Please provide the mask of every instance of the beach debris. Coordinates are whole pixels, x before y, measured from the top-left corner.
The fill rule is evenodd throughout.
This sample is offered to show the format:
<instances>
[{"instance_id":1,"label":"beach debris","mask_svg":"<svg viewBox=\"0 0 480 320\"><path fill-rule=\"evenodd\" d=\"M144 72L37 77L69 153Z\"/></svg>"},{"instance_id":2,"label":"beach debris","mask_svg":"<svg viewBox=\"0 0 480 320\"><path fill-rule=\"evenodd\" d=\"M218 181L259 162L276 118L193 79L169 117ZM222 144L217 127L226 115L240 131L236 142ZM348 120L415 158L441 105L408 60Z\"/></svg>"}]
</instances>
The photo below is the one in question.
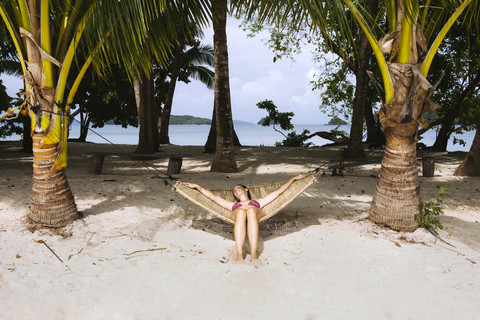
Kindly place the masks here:
<instances>
[{"instance_id":1,"label":"beach debris","mask_svg":"<svg viewBox=\"0 0 480 320\"><path fill-rule=\"evenodd\" d=\"M126 259L130 259L135 257L138 256L134 254L136 254L146 252L151 252L164 250L168 249L163 247L161 248L152 248L140 250L137 250L129 253L123 254L127 256Z\"/></svg>"},{"instance_id":2,"label":"beach debris","mask_svg":"<svg viewBox=\"0 0 480 320\"><path fill-rule=\"evenodd\" d=\"M229 260L225 257L221 257L223 258L219 259L219 262L224 264L225 263L229 262L227 261Z\"/></svg>"},{"instance_id":3,"label":"beach debris","mask_svg":"<svg viewBox=\"0 0 480 320\"><path fill-rule=\"evenodd\" d=\"M44 244L46 248L48 248L55 257L62 263L64 263L62 259L49 247L45 241L41 240L36 240L35 242L40 244Z\"/></svg>"}]
</instances>

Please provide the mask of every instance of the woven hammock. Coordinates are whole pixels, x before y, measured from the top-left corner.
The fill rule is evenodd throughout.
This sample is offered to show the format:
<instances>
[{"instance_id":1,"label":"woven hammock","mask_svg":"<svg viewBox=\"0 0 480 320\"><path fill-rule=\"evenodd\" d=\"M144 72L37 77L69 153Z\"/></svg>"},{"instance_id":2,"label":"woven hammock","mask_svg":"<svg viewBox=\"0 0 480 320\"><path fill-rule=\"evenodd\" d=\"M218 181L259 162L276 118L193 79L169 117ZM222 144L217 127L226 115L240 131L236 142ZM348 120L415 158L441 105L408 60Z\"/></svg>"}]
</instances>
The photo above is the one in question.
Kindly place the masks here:
<instances>
[{"instance_id":1,"label":"woven hammock","mask_svg":"<svg viewBox=\"0 0 480 320\"><path fill-rule=\"evenodd\" d=\"M272 217L291 202L311 185L317 181L316 177L312 174L308 174L303 178L293 182L286 191L285 191L273 201L263 207L262 209L266 215L259 220L260 224ZM179 193L189 200L211 213L225 222L233 225L236 222L228 217L232 212L222 207L195 189L190 188L186 186L181 182L177 181L172 190ZM252 185L247 186L251 195L251 199L258 199L262 198L276 190L289 180L277 182L268 184ZM229 201L233 202L237 201L232 192L232 188L224 189L210 189L211 192Z\"/></svg>"}]
</instances>

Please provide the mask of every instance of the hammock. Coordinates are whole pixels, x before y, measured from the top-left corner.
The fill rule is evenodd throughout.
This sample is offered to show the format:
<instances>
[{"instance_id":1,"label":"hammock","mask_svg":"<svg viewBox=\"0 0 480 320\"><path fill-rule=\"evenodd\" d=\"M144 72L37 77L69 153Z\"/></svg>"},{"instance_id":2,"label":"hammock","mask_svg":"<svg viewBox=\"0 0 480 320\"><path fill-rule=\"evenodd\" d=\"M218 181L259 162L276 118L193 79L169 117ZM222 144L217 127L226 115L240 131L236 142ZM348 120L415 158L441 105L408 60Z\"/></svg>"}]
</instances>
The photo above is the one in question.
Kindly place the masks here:
<instances>
[{"instance_id":1,"label":"hammock","mask_svg":"<svg viewBox=\"0 0 480 320\"><path fill-rule=\"evenodd\" d=\"M262 208L266 215L259 220L260 224L272 217L291 202L311 185L317 181L316 177L312 174L307 174L304 178L293 182L286 191L285 191L273 201ZM222 207L195 189L190 188L186 186L181 182L177 181L172 190L179 193L189 200L211 213L225 222L233 225L235 221L229 218L231 211ZM251 199L259 199L264 197L274 191L289 180L267 184L247 186L251 195ZM210 189L211 192L225 199L233 202L237 201L234 196L231 188L225 189Z\"/></svg>"}]
</instances>

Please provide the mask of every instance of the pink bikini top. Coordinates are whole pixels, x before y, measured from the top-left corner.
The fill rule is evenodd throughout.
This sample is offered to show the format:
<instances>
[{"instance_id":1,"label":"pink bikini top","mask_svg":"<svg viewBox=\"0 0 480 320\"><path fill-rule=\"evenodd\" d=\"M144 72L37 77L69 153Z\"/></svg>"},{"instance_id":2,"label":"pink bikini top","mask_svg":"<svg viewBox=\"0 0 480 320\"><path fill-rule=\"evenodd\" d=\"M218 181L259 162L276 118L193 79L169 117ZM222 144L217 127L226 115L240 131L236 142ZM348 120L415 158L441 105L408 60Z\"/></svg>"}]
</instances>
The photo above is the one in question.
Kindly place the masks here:
<instances>
[{"instance_id":1,"label":"pink bikini top","mask_svg":"<svg viewBox=\"0 0 480 320\"><path fill-rule=\"evenodd\" d=\"M260 204L255 200L250 200L252 201L249 201L248 205L254 206L255 207L260 208ZM243 206L242 204L238 202L239 203L235 203L232 207L232 211L234 211L239 208Z\"/></svg>"}]
</instances>

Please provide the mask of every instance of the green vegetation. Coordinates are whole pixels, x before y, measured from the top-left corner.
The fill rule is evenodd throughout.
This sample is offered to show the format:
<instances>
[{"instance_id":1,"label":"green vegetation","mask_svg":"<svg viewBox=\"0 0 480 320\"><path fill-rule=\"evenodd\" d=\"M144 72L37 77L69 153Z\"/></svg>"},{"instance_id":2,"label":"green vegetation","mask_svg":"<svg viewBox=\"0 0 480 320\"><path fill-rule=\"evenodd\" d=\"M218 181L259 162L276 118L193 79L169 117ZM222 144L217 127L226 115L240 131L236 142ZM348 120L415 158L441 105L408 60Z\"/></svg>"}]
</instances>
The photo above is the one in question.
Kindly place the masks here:
<instances>
[{"instance_id":1,"label":"green vegetation","mask_svg":"<svg viewBox=\"0 0 480 320\"><path fill-rule=\"evenodd\" d=\"M192 124L201 125L210 125L211 123L211 119L196 117L188 115L180 115L182 116L171 115L170 124L173 125L188 125Z\"/></svg>"},{"instance_id":2,"label":"green vegetation","mask_svg":"<svg viewBox=\"0 0 480 320\"><path fill-rule=\"evenodd\" d=\"M343 125L348 125L348 122L345 121L337 117L334 117L326 124L331 125L338 125L336 126Z\"/></svg>"},{"instance_id":3,"label":"green vegetation","mask_svg":"<svg viewBox=\"0 0 480 320\"><path fill-rule=\"evenodd\" d=\"M282 132L274 127L277 124L279 124L281 128L286 131L291 130L295 127L291 122L292 117L294 116L294 112L278 112L277 108L271 100L265 100L257 103L258 108L266 110L268 112L268 116L262 119L258 122L263 126L268 126L272 124L274 130L281 134L286 138L281 142L276 142L275 145L277 146L300 147L308 147L312 145L312 143L305 143L306 140L310 138L308 135L311 132L308 130L304 130L301 134L297 134L295 131L289 132L287 136Z\"/></svg>"},{"instance_id":4,"label":"green vegetation","mask_svg":"<svg viewBox=\"0 0 480 320\"><path fill-rule=\"evenodd\" d=\"M432 227L438 227L439 229L443 229L443 225L439 222L438 216L444 214L443 204L443 198L449 196L445 191L445 189L453 187L449 185L442 185L438 190L435 195L433 200L429 202L421 203L420 206L420 213L415 215L415 219L418 221L419 227L422 227L428 229Z\"/></svg>"}]
</instances>

